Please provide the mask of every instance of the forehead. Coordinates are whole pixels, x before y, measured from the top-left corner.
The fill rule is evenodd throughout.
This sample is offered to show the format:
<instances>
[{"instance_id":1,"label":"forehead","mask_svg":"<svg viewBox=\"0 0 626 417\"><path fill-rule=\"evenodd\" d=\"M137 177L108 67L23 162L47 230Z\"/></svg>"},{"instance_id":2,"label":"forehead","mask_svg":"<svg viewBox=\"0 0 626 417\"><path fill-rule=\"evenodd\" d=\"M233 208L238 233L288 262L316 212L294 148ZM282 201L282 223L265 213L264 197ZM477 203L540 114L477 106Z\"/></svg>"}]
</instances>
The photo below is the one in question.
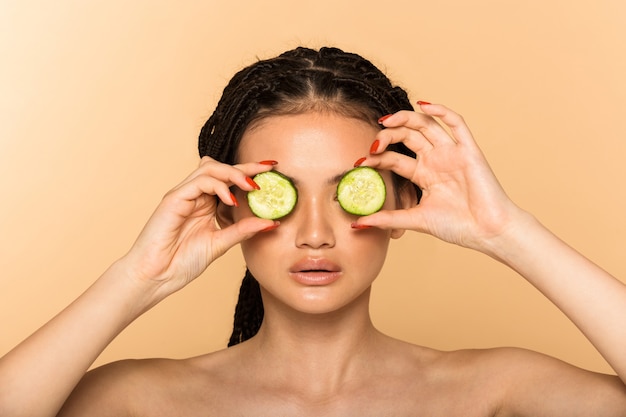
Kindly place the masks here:
<instances>
[{"instance_id":1,"label":"forehead","mask_svg":"<svg viewBox=\"0 0 626 417\"><path fill-rule=\"evenodd\" d=\"M282 170L287 167L311 169L320 169L326 167L345 168L346 164L352 165L356 159L366 155L379 129L378 127L359 119L347 117L331 113L313 112L295 115L284 115L267 117L257 123L244 133L238 152L238 162L250 162L268 159L278 160Z\"/></svg>"}]
</instances>

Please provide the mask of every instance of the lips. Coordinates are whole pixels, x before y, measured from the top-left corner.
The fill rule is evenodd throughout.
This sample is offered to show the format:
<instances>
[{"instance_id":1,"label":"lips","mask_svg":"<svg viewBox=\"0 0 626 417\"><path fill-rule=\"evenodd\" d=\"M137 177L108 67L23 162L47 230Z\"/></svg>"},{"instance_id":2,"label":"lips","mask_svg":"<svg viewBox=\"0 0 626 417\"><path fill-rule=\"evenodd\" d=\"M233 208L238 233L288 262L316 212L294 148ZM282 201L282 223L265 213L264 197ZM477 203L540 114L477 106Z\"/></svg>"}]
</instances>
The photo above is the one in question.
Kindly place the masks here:
<instances>
[{"instance_id":1,"label":"lips","mask_svg":"<svg viewBox=\"0 0 626 417\"><path fill-rule=\"evenodd\" d=\"M289 273L292 278L300 284L314 286L328 285L337 280L342 274L341 269L338 265L327 259L323 258L306 258L299 261L290 268Z\"/></svg>"}]
</instances>

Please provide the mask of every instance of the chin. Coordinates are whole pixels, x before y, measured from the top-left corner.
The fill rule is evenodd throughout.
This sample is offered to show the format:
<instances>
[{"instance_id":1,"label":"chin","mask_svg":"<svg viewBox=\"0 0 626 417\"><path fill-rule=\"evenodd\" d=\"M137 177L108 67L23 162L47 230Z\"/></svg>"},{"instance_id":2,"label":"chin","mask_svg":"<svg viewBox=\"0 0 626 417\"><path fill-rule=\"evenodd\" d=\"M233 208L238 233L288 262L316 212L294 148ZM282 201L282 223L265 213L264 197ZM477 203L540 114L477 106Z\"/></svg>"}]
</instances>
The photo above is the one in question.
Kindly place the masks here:
<instances>
[{"instance_id":1,"label":"chin","mask_svg":"<svg viewBox=\"0 0 626 417\"><path fill-rule=\"evenodd\" d=\"M366 311L368 310L370 289L369 287L358 293L346 294L340 294L328 287L324 288L317 287L302 289L295 294L287 295L284 300L268 294L264 290L264 303L278 303L295 313L299 313L311 315L327 315L327 314L344 312L352 309L351 307L363 306Z\"/></svg>"}]
</instances>

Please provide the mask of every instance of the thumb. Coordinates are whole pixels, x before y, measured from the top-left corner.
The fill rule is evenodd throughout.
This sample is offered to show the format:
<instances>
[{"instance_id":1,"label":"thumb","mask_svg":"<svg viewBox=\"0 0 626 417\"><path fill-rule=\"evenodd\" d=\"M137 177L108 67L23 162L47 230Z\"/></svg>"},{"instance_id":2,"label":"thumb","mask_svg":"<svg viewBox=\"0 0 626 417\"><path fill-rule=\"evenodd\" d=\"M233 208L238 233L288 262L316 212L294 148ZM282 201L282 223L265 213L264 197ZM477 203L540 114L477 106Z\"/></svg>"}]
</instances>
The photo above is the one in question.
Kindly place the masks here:
<instances>
[{"instance_id":1,"label":"thumb","mask_svg":"<svg viewBox=\"0 0 626 417\"><path fill-rule=\"evenodd\" d=\"M374 214L362 217L353 223L352 227L354 228L367 227L365 226L375 227L386 230L405 230L424 231L424 220L420 210L414 208L410 209L388 210L382 210Z\"/></svg>"},{"instance_id":2,"label":"thumb","mask_svg":"<svg viewBox=\"0 0 626 417\"><path fill-rule=\"evenodd\" d=\"M213 252L215 258L219 257L232 247L262 231L275 229L280 223L279 221L263 219L255 217L246 217L216 232L216 237Z\"/></svg>"}]
</instances>

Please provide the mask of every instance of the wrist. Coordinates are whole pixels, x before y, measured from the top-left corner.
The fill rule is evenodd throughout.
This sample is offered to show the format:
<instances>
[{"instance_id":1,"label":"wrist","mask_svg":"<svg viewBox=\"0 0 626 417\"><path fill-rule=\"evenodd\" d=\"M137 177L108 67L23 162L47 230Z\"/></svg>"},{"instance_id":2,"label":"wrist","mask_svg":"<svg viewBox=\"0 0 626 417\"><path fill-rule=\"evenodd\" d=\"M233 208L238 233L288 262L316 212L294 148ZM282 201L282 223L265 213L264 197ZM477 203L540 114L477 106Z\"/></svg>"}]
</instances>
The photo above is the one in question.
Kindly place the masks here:
<instances>
[{"instance_id":1,"label":"wrist","mask_svg":"<svg viewBox=\"0 0 626 417\"><path fill-rule=\"evenodd\" d=\"M498 233L485 240L482 245L481 251L499 261L512 267L515 267L515 260L528 244L528 239L535 229L542 227L536 218L528 212L516 207L510 214Z\"/></svg>"},{"instance_id":2,"label":"wrist","mask_svg":"<svg viewBox=\"0 0 626 417\"><path fill-rule=\"evenodd\" d=\"M113 263L104 273L99 279L94 286L100 286L108 292L114 295L117 301L123 303L124 310L128 313L129 322L135 319L165 298L168 295L163 295L161 282L157 280L148 279L136 268L132 264L126 257L123 257Z\"/></svg>"}]
</instances>

